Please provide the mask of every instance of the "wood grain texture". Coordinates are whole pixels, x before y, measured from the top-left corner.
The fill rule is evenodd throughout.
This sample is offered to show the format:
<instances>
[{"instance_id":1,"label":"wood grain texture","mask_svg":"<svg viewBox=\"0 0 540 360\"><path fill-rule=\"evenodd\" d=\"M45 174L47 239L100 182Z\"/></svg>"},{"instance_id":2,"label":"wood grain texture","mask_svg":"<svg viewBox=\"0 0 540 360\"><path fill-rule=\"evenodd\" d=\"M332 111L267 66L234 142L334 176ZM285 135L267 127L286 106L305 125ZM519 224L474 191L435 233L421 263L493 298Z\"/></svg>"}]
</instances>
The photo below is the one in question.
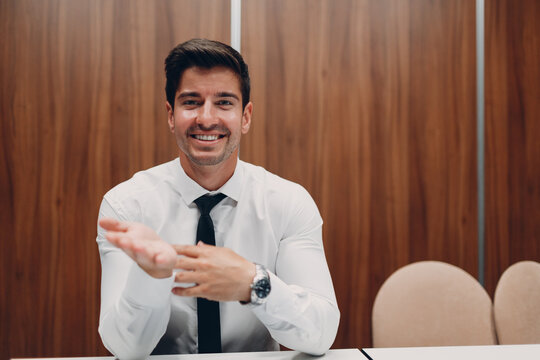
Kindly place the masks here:
<instances>
[{"instance_id":1,"label":"wood grain texture","mask_svg":"<svg viewBox=\"0 0 540 360\"><path fill-rule=\"evenodd\" d=\"M123 0L11 0L0 2L0 132L2 153L0 160L1 255L2 267L0 278L0 358L21 357L84 356L106 354L97 332L99 309L100 265L95 239L98 208L105 192L137 171L176 157L177 148L166 122L163 61L172 46L193 37L207 37L229 42L230 2L226 0L171 0L167 1Z\"/></svg>"},{"instance_id":2,"label":"wood grain texture","mask_svg":"<svg viewBox=\"0 0 540 360\"><path fill-rule=\"evenodd\" d=\"M251 70L253 86L254 115L251 133L243 139L241 157L306 187L317 203L323 217L325 247L342 315L340 327L334 348L371 346L371 306L380 285L396 269L410 262L429 259L447 261L477 276L476 134L475 79L475 2L465 0L363 1L284 0L243 2L242 18L242 49Z\"/></svg>"},{"instance_id":3,"label":"wood grain texture","mask_svg":"<svg viewBox=\"0 0 540 360\"><path fill-rule=\"evenodd\" d=\"M489 293L493 294L498 280L503 271L514 263L523 260L540 261L540 24L538 20L540 13L540 2L533 0L514 1L506 0L487 0L486 5L486 78L485 85L486 109L486 149L485 172L486 207L486 287Z\"/></svg>"}]
</instances>

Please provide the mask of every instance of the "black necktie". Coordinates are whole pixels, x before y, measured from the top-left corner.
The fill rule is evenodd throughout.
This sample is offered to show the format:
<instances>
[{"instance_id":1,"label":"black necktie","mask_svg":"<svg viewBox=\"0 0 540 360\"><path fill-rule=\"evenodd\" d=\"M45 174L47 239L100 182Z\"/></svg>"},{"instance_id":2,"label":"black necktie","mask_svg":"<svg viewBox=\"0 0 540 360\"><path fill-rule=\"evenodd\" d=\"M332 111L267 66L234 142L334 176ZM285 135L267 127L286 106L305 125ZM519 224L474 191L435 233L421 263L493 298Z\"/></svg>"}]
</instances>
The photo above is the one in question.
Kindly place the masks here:
<instances>
[{"instance_id":1,"label":"black necktie","mask_svg":"<svg viewBox=\"0 0 540 360\"><path fill-rule=\"evenodd\" d=\"M221 348L220 319L219 302L209 300L202 298L197 298L198 335L198 347L199 353L221 353ZM195 200L195 202L201 213L198 224L197 231L197 242L202 241L207 244L215 246L215 236L213 223L210 214L211 209L227 196L221 193L213 196L204 195Z\"/></svg>"}]
</instances>

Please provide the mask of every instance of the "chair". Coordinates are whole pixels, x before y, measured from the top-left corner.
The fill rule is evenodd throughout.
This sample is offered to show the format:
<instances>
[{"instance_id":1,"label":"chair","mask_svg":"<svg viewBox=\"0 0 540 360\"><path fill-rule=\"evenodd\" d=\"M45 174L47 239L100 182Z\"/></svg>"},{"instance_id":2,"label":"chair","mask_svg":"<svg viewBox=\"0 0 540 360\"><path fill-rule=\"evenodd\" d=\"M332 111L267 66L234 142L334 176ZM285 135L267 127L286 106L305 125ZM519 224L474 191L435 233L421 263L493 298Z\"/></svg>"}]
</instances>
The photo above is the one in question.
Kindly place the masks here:
<instances>
[{"instance_id":1,"label":"chair","mask_svg":"<svg viewBox=\"0 0 540 360\"><path fill-rule=\"evenodd\" d=\"M511 266L502 274L497 285L494 297L494 316L497 333L500 344L509 344L540 343L540 263L532 261L521 261Z\"/></svg>"},{"instance_id":2,"label":"chair","mask_svg":"<svg viewBox=\"0 0 540 360\"><path fill-rule=\"evenodd\" d=\"M407 265L394 272L382 285L374 301L372 316L373 347L441 346L466 345L492 345L497 343L492 311L493 307L490 297L476 279L458 267L438 261L424 261Z\"/></svg>"}]
</instances>

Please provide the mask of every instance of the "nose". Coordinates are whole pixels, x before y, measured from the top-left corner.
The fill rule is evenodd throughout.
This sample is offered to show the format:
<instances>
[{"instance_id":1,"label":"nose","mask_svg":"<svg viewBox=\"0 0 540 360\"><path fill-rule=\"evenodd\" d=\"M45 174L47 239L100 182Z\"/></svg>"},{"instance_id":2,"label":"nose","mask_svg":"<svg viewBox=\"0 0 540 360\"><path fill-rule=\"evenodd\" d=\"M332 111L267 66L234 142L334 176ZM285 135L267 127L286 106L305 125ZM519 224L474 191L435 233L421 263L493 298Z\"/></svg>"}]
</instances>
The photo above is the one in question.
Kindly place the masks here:
<instances>
[{"instance_id":1,"label":"nose","mask_svg":"<svg viewBox=\"0 0 540 360\"><path fill-rule=\"evenodd\" d=\"M217 125L218 121L215 109L212 103L207 101L204 105L200 107L200 111L197 117L196 122L202 129L210 129Z\"/></svg>"}]
</instances>

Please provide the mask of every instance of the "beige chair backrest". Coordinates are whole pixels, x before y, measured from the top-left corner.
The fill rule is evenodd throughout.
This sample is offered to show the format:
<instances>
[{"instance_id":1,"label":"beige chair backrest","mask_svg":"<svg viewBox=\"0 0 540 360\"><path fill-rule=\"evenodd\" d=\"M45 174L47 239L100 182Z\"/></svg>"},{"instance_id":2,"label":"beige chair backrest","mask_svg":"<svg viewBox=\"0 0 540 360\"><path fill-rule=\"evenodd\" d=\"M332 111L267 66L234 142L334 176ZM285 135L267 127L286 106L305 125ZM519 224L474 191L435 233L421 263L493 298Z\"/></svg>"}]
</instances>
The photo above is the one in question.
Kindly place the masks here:
<instances>
[{"instance_id":1,"label":"beige chair backrest","mask_svg":"<svg viewBox=\"0 0 540 360\"><path fill-rule=\"evenodd\" d=\"M384 282L377 295L373 306L372 317L373 347L441 346L464 345L492 345L497 343L493 318L493 309L490 297L476 279L458 267L446 263L434 261L422 261L405 266L395 272Z\"/></svg>"},{"instance_id":2,"label":"beige chair backrest","mask_svg":"<svg viewBox=\"0 0 540 360\"><path fill-rule=\"evenodd\" d=\"M540 263L532 261L523 261L510 266L502 275L497 285L494 297L494 315L497 333L500 344L509 344L540 343Z\"/></svg>"}]
</instances>

